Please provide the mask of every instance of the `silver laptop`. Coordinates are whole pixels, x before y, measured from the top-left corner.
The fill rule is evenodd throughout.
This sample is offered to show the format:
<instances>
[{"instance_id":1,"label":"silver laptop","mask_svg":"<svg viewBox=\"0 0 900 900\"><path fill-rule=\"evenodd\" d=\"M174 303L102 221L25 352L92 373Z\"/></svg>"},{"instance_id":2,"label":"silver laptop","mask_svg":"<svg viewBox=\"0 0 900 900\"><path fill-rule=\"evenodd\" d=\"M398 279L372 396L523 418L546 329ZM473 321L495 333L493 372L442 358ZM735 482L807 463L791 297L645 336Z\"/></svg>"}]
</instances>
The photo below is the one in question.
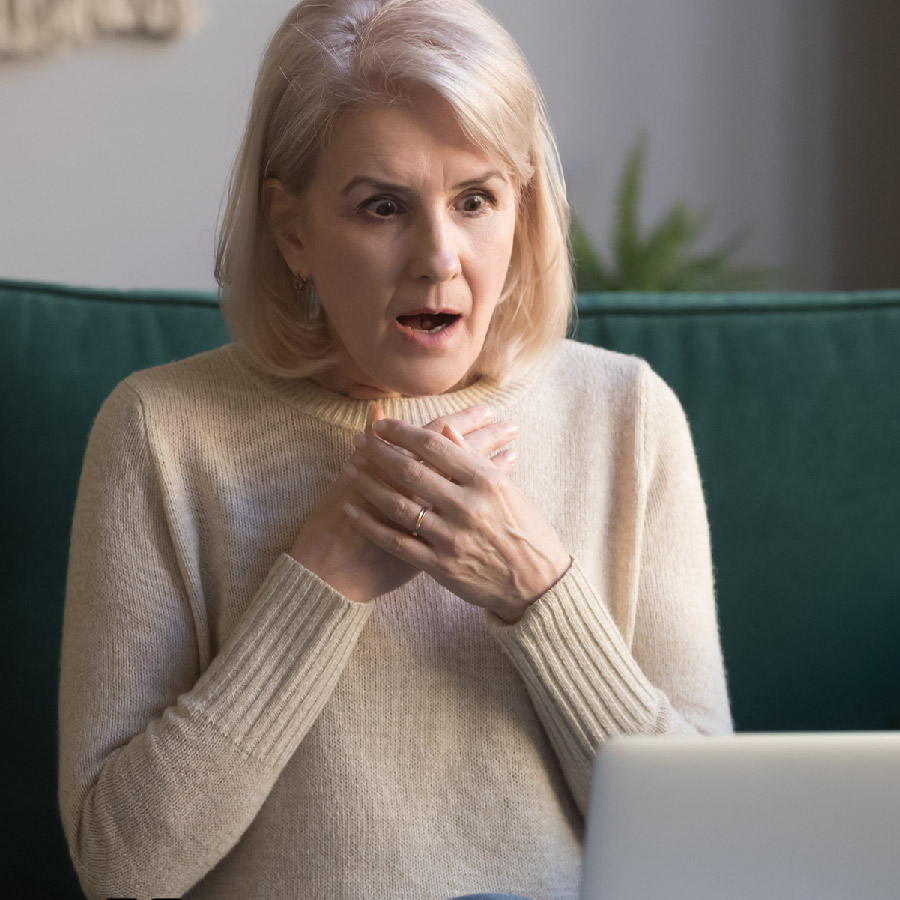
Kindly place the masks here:
<instances>
[{"instance_id":1,"label":"silver laptop","mask_svg":"<svg viewBox=\"0 0 900 900\"><path fill-rule=\"evenodd\" d=\"M581 900L900 900L900 733L741 735L726 737L629 737L612 740L600 750L596 764L587 828Z\"/></svg>"}]
</instances>

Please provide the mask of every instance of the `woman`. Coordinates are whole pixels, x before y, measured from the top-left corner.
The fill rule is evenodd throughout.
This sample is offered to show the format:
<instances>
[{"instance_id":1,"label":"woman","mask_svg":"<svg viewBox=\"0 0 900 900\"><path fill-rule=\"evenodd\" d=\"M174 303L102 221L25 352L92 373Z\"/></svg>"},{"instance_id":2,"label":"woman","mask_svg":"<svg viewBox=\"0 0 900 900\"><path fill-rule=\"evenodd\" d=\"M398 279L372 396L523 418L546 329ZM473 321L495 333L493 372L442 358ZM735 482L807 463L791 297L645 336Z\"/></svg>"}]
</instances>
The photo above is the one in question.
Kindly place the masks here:
<instances>
[{"instance_id":1,"label":"woman","mask_svg":"<svg viewBox=\"0 0 900 900\"><path fill-rule=\"evenodd\" d=\"M264 57L221 231L217 270L233 345L129 378L107 400L91 435L75 514L62 655L60 797L72 857L89 896L217 898L441 898L485 889L542 898L572 898L577 890L583 820L594 752L616 733L722 732L731 728L714 609L705 509L687 424L675 397L642 362L563 340L571 297L563 187L538 90L513 41L470 0L307 0L288 14Z\"/></svg>"}]
</instances>

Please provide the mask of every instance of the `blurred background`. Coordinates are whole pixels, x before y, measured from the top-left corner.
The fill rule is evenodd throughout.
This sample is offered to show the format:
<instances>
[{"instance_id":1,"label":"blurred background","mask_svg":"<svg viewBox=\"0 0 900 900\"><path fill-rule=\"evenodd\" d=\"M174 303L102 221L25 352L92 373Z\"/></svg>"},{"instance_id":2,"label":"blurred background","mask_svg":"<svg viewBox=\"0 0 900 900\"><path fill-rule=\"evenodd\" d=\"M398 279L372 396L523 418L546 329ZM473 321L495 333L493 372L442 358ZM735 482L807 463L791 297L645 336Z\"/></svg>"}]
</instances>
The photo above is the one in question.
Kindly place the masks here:
<instances>
[{"instance_id":1,"label":"blurred background","mask_svg":"<svg viewBox=\"0 0 900 900\"><path fill-rule=\"evenodd\" d=\"M539 78L557 134L571 201L593 242L605 253L612 236L615 196L626 154L641 133L648 139L640 207L649 227L678 200L707 215L701 242L713 247L744 227L749 235L739 260L778 269L777 286L801 289L856 289L900 286L900 2L894 0L488 0L484 3L518 39ZM211 289L215 228L228 171L241 133L259 58L268 36L291 5L283 0L207 0L208 16L202 28L171 43L109 38L39 58L0 62L0 277L126 288Z\"/></svg>"}]
</instances>

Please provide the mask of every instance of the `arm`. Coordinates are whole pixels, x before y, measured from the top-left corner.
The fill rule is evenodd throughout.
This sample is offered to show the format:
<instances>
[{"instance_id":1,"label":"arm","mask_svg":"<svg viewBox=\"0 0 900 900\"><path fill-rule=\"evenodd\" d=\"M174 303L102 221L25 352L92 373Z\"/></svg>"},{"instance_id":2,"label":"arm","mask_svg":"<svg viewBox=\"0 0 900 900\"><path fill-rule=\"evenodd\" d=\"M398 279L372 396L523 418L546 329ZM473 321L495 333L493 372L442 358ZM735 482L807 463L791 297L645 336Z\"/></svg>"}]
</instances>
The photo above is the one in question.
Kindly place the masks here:
<instances>
[{"instance_id":1,"label":"arm","mask_svg":"<svg viewBox=\"0 0 900 900\"><path fill-rule=\"evenodd\" d=\"M365 544L346 522L340 501L356 497L343 479L331 486L302 527L290 555L274 558L269 573L214 659L203 658L209 609L199 571L202 535L181 504L191 478L181 462L158 449L148 432L142 402L127 383L116 390L97 418L86 456L74 522L64 630L60 703L60 804L74 864L89 896L180 896L220 861L252 822L286 764L327 701L369 615L370 604L350 601L351 588L364 600L404 583L417 572ZM487 453L509 442L485 410L472 409L448 416ZM328 583L335 570L344 581Z\"/></svg>"},{"instance_id":2,"label":"arm","mask_svg":"<svg viewBox=\"0 0 900 900\"><path fill-rule=\"evenodd\" d=\"M690 432L682 408L669 388L644 365L641 372L638 444L637 529L633 560L623 561L635 567L634 592L627 620L616 622L575 561L569 573L528 611L519 624L510 627L490 616L491 631L520 671L556 750L578 804L586 809L595 752L601 742L617 734L723 733L732 730L716 616L706 510Z\"/></svg>"},{"instance_id":3,"label":"arm","mask_svg":"<svg viewBox=\"0 0 900 900\"><path fill-rule=\"evenodd\" d=\"M167 472L161 470L148 442L141 403L126 384L113 394L98 417L89 444L75 511L63 635L60 699L60 809L76 869L88 896L181 896L227 853L256 815L286 763L328 698L369 614L369 606L351 603L286 555L278 559L221 652L205 667L198 652L205 623L197 585L188 575L187 558L166 492Z\"/></svg>"},{"instance_id":4,"label":"arm","mask_svg":"<svg viewBox=\"0 0 900 900\"><path fill-rule=\"evenodd\" d=\"M382 547L419 566L463 599L487 609L491 630L524 679L580 807L586 806L594 755L600 742L617 733L725 732L731 728L716 621L706 513L689 430L679 403L669 389L644 365L638 386L633 543L617 564L634 572L624 620L615 619L576 561L561 557L558 536L513 485L465 458L461 446L452 447L401 424L388 422L381 434L430 463L446 476L436 481L433 472L391 452L384 442L366 440L365 455L381 480L355 472L360 491L397 525L389 528L358 510L348 511L367 536ZM417 510L397 499L390 484L410 483L441 512L425 516L424 542L411 539L408 530Z\"/></svg>"}]
</instances>

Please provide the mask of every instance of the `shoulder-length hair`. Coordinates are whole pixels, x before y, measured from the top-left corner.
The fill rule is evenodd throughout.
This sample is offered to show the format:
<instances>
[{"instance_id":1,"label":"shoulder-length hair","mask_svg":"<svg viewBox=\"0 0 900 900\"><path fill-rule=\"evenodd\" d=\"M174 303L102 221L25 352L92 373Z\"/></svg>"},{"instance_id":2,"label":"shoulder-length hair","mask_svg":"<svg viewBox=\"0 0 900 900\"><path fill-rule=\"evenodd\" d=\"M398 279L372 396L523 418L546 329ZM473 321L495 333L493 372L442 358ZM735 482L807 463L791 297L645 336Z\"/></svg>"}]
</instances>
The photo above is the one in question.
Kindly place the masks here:
<instances>
[{"instance_id":1,"label":"shoulder-length hair","mask_svg":"<svg viewBox=\"0 0 900 900\"><path fill-rule=\"evenodd\" d=\"M215 271L225 318L233 337L263 370L282 377L306 377L325 370L333 363L333 348L327 325L312 288L299 289L277 246L261 201L265 178L277 177L288 192L300 198L312 179L319 154L341 113L353 107L402 103L416 88L429 87L450 105L464 134L476 146L507 164L518 192L517 219L512 255L503 291L473 373L498 381L516 377L548 357L565 335L572 306L573 286L568 244L569 211L558 153L537 82L513 38L474 0L303 0L287 16L270 41L261 63L245 132L231 175L226 205L219 229Z\"/></svg>"}]
</instances>

